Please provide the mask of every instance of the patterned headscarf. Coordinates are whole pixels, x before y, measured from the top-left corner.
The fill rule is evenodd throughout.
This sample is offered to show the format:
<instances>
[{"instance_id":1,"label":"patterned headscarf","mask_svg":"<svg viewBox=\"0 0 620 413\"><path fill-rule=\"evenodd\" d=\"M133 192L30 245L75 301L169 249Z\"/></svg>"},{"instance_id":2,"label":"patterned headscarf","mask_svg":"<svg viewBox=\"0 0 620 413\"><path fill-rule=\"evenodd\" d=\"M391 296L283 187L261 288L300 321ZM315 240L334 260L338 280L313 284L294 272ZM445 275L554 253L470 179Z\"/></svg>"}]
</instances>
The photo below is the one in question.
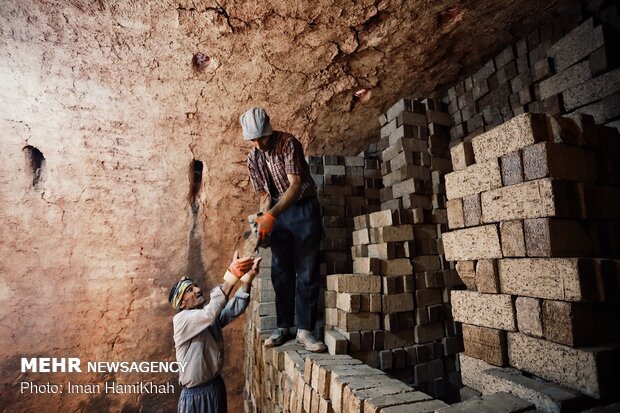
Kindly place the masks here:
<instances>
[{"instance_id":1,"label":"patterned headscarf","mask_svg":"<svg viewBox=\"0 0 620 413\"><path fill-rule=\"evenodd\" d=\"M195 284L195 281L187 277L183 277L183 278L174 284L170 291L169 296L169 301L176 310L179 310L182 302L185 291L192 285Z\"/></svg>"}]
</instances>

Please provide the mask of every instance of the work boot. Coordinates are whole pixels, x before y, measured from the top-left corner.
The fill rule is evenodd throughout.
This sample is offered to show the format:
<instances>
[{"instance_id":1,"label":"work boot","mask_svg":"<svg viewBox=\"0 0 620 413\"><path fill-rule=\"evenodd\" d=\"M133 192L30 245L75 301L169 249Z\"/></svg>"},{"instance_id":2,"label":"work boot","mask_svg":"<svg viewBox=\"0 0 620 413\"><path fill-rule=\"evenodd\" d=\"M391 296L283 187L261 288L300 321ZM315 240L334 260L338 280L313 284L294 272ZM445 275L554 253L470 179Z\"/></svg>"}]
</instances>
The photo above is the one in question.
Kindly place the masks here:
<instances>
[{"instance_id":1,"label":"work boot","mask_svg":"<svg viewBox=\"0 0 620 413\"><path fill-rule=\"evenodd\" d=\"M279 346L283 344L289 340L289 335L288 328L276 328L270 337L266 339L264 343L264 347L269 348Z\"/></svg>"},{"instance_id":2,"label":"work boot","mask_svg":"<svg viewBox=\"0 0 620 413\"><path fill-rule=\"evenodd\" d=\"M327 348L326 348L325 344L315 339L311 332L307 330L302 329L298 329L296 341L300 344L304 345L305 349L311 352L320 353L325 352Z\"/></svg>"}]
</instances>

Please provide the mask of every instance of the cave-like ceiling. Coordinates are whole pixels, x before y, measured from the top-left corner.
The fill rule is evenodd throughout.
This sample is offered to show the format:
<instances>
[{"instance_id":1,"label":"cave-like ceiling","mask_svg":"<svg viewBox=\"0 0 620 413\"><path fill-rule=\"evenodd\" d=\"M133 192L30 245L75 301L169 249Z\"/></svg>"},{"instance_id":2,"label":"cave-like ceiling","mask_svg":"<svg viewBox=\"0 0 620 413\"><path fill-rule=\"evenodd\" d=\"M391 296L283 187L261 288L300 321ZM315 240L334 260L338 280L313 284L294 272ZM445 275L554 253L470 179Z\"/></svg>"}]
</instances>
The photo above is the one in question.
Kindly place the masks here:
<instances>
[{"instance_id":1,"label":"cave-like ceiling","mask_svg":"<svg viewBox=\"0 0 620 413\"><path fill-rule=\"evenodd\" d=\"M277 124L295 131L314 153L354 153L378 131L377 117L399 98L407 95L429 96L456 81L511 42L515 41L543 22L564 17L577 3L569 1L496 0L462 1L403 0L359 1L336 0L304 2L276 1L252 1L188 2L184 0L178 6L180 27L195 40L198 49L212 59L204 70L232 83L235 87L226 89L228 96L216 96L225 100L234 99L230 106L241 109L244 102L264 105L270 109Z\"/></svg>"}]
</instances>

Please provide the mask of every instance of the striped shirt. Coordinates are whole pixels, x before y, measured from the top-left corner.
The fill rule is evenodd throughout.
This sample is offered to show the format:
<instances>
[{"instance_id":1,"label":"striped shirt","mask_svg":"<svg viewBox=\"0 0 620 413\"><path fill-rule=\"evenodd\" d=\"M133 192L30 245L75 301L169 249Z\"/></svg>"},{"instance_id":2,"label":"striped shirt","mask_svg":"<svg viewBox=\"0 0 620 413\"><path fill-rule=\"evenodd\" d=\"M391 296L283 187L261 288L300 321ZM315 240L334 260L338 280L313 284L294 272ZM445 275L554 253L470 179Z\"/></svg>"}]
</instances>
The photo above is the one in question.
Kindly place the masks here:
<instances>
[{"instance_id":1,"label":"striped shirt","mask_svg":"<svg viewBox=\"0 0 620 413\"><path fill-rule=\"evenodd\" d=\"M274 201L278 201L290 185L286 174L301 175L301 189L299 199L309 196L316 195L316 186L310 174L309 167L305 159L301 143L292 135L284 132L274 131L271 136L272 146L269 151L264 151L254 148L248 156L247 163L250 178L255 192L264 192L269 193Z\"/></svg>"}]
</instances>

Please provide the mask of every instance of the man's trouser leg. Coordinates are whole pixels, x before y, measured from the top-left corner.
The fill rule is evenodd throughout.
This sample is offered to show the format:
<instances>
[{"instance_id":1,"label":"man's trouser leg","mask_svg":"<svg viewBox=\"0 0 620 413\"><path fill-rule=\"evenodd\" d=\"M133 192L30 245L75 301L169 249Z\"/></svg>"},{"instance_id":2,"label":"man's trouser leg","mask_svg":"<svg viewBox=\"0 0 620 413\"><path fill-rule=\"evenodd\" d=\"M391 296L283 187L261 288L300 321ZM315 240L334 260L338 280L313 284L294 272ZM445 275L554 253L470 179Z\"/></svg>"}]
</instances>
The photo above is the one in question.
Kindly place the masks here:
<instances>
[{"instance_id":1,"label":"man's trouser leg","mask_svg":"<svg viewBox=\"0 0 620 413\"><path fill-rule=\"evenodd\" d=\"M227 413L227 407L226 387L221 376L218 376L209 382L197 387L191 388L183 388L180 395L177 412L180 413L201 413L205 412L220 413Z\"/></svg>"},{"instance_id":2,"label":"man's trouser leg","mask_svg":"<svg viewBox=\"0 0 620 413\"><path fill-rule=\"evenodd\" d=\"M295 268L294 264L295 238L286 225L287 218L286 214L290 207L280 215L277 220L271 235L271 245L272 259L271 278L275 293L276 299L277 326L281 328L288 328L294 326L295 292Z\"/></svg>"},{"instance_id":3,"label":"man's trouser leg","mask_svg":"<svg viewBox=\"0 0 620 413\"><path fill-rule=\"evenodd\" d=\"M319 203L315 196L307 200L301 200L295 211L295 219L290 222L290 229L295 238L295 258L294 262L296 277L295 311L298 328L313 331L315 327L319 293L320 289L319 254L320 241L322 236L322 226Z\"/></svg>"}]
</instances>

